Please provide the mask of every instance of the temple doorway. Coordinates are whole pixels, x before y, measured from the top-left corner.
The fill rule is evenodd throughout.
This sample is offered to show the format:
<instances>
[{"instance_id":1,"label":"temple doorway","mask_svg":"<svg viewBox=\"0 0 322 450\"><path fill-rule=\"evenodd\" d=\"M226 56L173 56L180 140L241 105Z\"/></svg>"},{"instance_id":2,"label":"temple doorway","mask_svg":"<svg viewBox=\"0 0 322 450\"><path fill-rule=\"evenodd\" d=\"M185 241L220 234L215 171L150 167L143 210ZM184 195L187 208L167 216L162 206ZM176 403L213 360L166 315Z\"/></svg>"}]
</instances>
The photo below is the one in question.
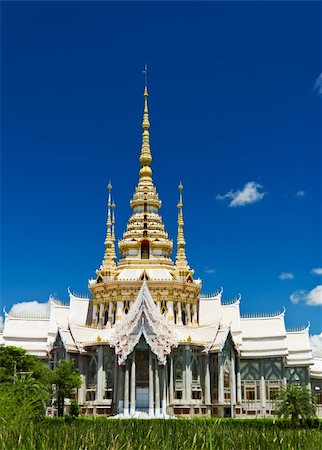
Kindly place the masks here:
<instances>
[{"instance_id":1,"label":"temple doorway","mask_svg":"<svg viewBox=\"0 0 322 450\"><path fill-rule=\"evenodd\" d=\"M136 410L146 412L148 412L149 402L149 350L136 350L136 356L135 354L136 362Z\"/></svg>"}]
</instances>

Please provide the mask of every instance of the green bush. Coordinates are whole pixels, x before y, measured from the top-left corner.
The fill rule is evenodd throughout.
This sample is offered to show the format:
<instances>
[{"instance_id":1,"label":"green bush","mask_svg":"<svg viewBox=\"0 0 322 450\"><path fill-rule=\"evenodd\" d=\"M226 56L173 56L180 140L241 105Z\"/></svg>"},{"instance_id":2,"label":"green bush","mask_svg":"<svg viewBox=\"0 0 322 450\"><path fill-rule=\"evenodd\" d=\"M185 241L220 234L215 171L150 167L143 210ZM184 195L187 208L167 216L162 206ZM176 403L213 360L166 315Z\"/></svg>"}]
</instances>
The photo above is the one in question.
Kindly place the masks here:
<instances>
[{"instance_id":1,"label":"green bush","mask_svg":"<svg viewBox=\"0 0 322 450\"><path fill-rule=\"evenodd\" d=\"M69 415L73 417L78 417L80 413L80 409L78 404L76 400L72 400L69 409Z\"/></svg>"}]
</instances>

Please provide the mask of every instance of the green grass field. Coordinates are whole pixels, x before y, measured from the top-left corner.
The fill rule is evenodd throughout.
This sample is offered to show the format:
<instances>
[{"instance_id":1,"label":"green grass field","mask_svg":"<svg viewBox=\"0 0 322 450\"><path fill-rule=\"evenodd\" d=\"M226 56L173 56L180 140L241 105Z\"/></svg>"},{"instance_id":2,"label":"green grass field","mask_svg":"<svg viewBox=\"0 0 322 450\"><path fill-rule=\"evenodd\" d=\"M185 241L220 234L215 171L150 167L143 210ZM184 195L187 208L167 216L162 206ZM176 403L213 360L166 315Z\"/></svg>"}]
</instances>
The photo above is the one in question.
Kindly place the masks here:
<instances>
[{"instance_id":1,"label":"green grass field","mask_svg":"<svg viewBox=\"0 0 322 450\"><path fill-rule=\"evenodd\" d=\"M25 423L20 427L3 423L0 424L0 448L4 450L27 449L66 450L95 449L99 450L108 449L126 449L130 450L142 449L165 450L176 449L239 449L298 449L317 450L322 449L322 428L321 421L317 428L308 428L290 429L286 422L267 420L238 420L220 419L134 420L92 419L80 418L70 422L60 419L47 419L37 424Z\"/></svg>"}]
</instances>

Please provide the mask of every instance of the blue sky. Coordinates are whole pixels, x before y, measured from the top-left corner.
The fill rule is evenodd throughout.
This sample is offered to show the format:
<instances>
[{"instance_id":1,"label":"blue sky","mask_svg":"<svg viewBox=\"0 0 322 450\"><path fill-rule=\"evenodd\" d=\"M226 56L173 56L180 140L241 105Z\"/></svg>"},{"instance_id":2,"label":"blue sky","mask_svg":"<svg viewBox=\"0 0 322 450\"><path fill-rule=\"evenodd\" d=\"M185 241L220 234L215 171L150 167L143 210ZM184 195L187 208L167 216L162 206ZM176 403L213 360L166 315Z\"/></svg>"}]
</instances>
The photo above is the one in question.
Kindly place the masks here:
<instances>
[{"instance_id":1,"label":"blue sky","mask_svg":"<svg viewBox=\"0 0 322 450\"><path fill-rule=\"evenodd\" d=\"M143 87L142 68L147 60L149 68L150 111L154 180L163 203L161 211L169 235L175 240L179 180L184 183L184 212L188 260L197 277L203 278L203 292L209 292L224 287L224 298L230 299L242 293L241 312L275 311L287 307L286 322L289 327L311 323L311 333L316 334L322 331L321 291L313 289L322 284L322 275L310 271L321 267L321 117L322 85L314 87L321 71L321 45L320 4L316 2L207 2L203 3L145 2L2 2L2 73L2 256L1 301L9 309L15 302L35 300L45 302L50 294L67 301L67 286L76 292L87 293L87 280L93 276L102 259L106 216L106 184L111 178L116 205L116 234L120 239L130 213L129 202L138 179Z\"/></svg>"}]
</instances>

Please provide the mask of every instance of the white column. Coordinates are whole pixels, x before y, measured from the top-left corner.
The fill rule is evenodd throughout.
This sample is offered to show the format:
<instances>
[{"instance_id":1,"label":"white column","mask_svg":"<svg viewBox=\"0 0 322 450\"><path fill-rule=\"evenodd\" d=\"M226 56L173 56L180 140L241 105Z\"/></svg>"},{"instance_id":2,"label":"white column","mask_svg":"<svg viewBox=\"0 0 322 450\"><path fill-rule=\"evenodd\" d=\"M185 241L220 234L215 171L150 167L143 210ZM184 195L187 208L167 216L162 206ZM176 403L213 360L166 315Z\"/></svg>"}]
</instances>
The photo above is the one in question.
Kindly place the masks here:
<instances>
[{"instance_id":1,"label":"white column","mask_svg":"<svg viewBox=\"0 0 322 450\"><path fill-rule=\"evenodd\" d=\"M196 326L198 325L197 307L197 305L195 302L192 306L193 310L193 325Z\"/></svg>"},{"instance_id":2,"label":"white column","mask_svg":"<svg viewBox=\"0 0 322 450\"><path fill-rule=\"evenodd\" d=\"M230 377L230 399L231 413L231 417L233 418L235 414L234 413L234 406L236 402L236 398L235 379L235 361L233 351L231 354Z\"/></svg>"},{"instance_id":3,"label":"white column","mask_svg":"<svg viewBox=\"0 0 322 450\"><path fill-rule=\"evenodd\" d=\"M92 320L92 325L93 327L97 325L97 304L95 303L93 303Z\"/></svg>"},{"instance_id":4,"label":"white column","mask_svg":"<svg viewBox=\"0 0 322 450\"><path fill-rule=\"evenodd\" d=\"M120 366L118 366L118 395L117 393L118 399L118 412L121 413L124 411L124 371L122 367Z\"/></svg>"},{"instance_id":5,"label":"white column","mask_svg":"<svg viewBox=\"0 0 322 450\"><path fill-rule=\"evenodd\" d=\"M150 349L149 352L149 416L152 417L154 416L154 392L153 373L153 364L152 353Z\"/></svg>"},{"instance_id":6,"label":"white column","mask_svg":"<svg viewBox=\"0 0 322 450\"><path fill-rule=\"evenodd\" d=\"M155 364L155 415L157 418L160 414L160 390L159 373L159 369L158 364L156 359Z\"/></svg>"},{"instance_id":7,"label":"white column","mask_svg":"<svg viewBox=\"0 0 322 450\"><path fill-rule=\"evenodd\" d=\"M232 399L234 404L236 404L236 381L235 376L236 378L235 371L235 357L232 351L231 360L231 378L232 382L231 393Z\"/></svg>"},{"instance_id":8,"label":"white column","mask_svg":"<svg viewBox=\"0 0 322 450\"><path fill-rule=\"evenodd\" d=\"M96 401L98 402L102 402L104 395L104 387L105 389L104 382L104 374L105 376L103 362L104 364L104 348L102 345L98 347L98 355L97 374L97 378L96 397Z\"/></svg>"},{"instance_id":9,"label":"white column","mask_svg":"<svg viewBox=\"0 0 322 450\"><path fill-rule=\"evenodd\" d=\"M85 365L85 357L80 355L79 358L79 372L81 379L81 386L78 390L78 403L81 405L83 405L85 400L86 388L86 384Z\"/></svg>"},{"instance_id":10,"label":"white column","mask_svg":"<svg viewBox=\"0 0 322 450\"><path fill-rule=\"evenodd\" d=\"M220 404L224 403L224 371L223 362L222 353L218 353L218 401Z\"/></svg>"},{"instance_id":11,"label":"white column","mask_svg":"<svg viewBox=\"0 0 322 450\"><path fill-rule=\"evenodd\" d=\"M239 367L238 366L237 379L237 403L240 404L242 400L241 389L241 375Z\"/></svg>"},{"instance_id":12,"label":"white column","mask_svg":"<svg viewBox=\"0 0 322 450\"><path fill-rule=\"evenodd\" d=\"M260 402L262 415L266 416L266 396L265 381L264 377L262 374L260 381Z\"/></svg>"},{"instance_id":13,"label":"white column","mask_svg":"<svg viewBox=\"0 0 322 450\"><path fill-rule=\"evenodd\" d=\"M181 301L177 302L177 323L178 325L182 324L182 315L181 302L179 302Z\"/></svg>"},{"instance_id":14,"label":"white column","mask_svg":"<svg viewBox=\"0 0 322 450\"><path fill-rule=\"evenodd\" d=\"M168 301L167 304L167 320L172 323L174 322L174 314L173 305L173 301Z\"/></svg>"},{"instance_id":15,"label":"white column","mask_svg":"<svg viewBox=\"0 0 322 450\"><path fill-rule=\"evenodd\" d=\"M113 322L113 312L114 304L113 302L109 302L109 307L108 320L110 324L111 326Z\"/></svg>"},{"instance_id":16,"label":"white column","mask_svg":"<svg viewBox=\"0 0 322 450\"><path fill-rule=\"evenodd\" d=\"M210 363L209 354L207 354L205 358L205 401L206 405L210 405L211 404L210 385Z\"/></svg>"},{"instance_id":17,"label":"white column","mask_svg":"<svg viewBox=\"0 0 322 450\"><path fill-rule=\"evenodd\" d=\"M170 375L169 392L169 399L170 405L173 405L174 397L174 378L173 361L173 355L171 355L170 358Z\"/></svg>"},{"instance_id":18,"label":"white column","mask_svg":"<svg viewBox=\"0 0 322 450\"><path fill-rule=\"evenodd\" d=\"M185 351L186 370L185 385L185 390L186 394L185 396L186 400L186 403L190 404L191 402L192 379L191 370L191 351L190 346L186 346Z\"/></svg>"},{"instance_id":19,"label":"white column","mask_svg":"<svg viewBox=\"0 0 322 450\"><path fill-rule=\"evenodd\" d=\"M128 361L126 361L125 371L124 384L124 416L127 417L129 416L129 372Z\"/></svg>"},{"instance_id":20,"label":"white column","mask_svg":"<svg viewBox=\"0 0 322 450\"><path fill-rule=\"evenodd\" d=\"M167 375L167 367L166 365L161 368L162 378L162 415L164 416L166 415L167 407L166 394L167 378L166 373Z\"/></svg>"},{"instance_id":21,"label":"white column","mask_svg":"<svg viewBox=\"0 0 322 450\"><path fill-rule=\"evenodd\" d=\"M136 398L135 400L136 388L136 375L135 370L136 372L135 361L135 351L133 351L132 355L131 374L131 401L130 412L132 416L135 412L135 406Z\"/></svg>"},{"instance_id":22,"label":"white column","mask_svg":"<svg viewBox=\"0 0 322 450\"><path fill-rule=\"evenodd\" d=\"M117 301L116 308L116 322L122 319L123 315L122 308L123 310L123 302L121 301Z\"/></svg>"},{"instance_id":23,"label":"white column","mask_svg":"<svg viewBox=\"0 0 322 450\"><path fill-rule=\"evenodd\" d=\"M191 316L190 307L191 307L190 303L186 303L186 321L187 325L190 325L191 323Z\"/></svg>"},{"instance_id":24,"label":"white column","mask_svg":"<svg viewBox=\"0 0 322 450\"><path fill-rule=\"evenodd\" d=\"M99 306L99 319L98 323L99 327L103 328L103 323L104 309L104 305L102 302Z\"/></svg>"},{"instance_id":25,"label":"white column","mask_svg":"<svg viewBox=\"0 0 322 450\"><path fill-rule=\"evenodd\" d=\"M118 355L114 354L114 368L113 387L113 402L115 406L117 403L117 393L119 378L118 373L118 369L117 356Z\"/></svg>"}]
</instances>

